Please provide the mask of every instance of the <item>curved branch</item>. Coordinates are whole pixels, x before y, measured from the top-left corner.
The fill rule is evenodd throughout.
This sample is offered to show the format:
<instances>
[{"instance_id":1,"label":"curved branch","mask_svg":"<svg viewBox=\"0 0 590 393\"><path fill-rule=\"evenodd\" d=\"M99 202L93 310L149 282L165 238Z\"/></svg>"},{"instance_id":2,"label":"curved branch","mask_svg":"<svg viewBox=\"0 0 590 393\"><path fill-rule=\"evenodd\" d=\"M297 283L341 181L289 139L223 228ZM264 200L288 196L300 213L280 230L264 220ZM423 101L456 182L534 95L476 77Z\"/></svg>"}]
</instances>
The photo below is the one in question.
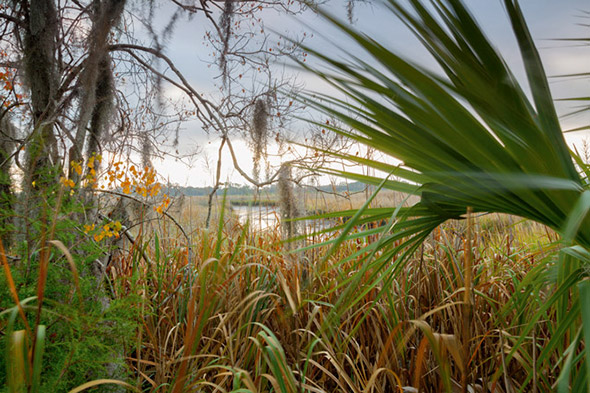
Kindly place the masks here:
<instances>
[{"instance_id":1,"label":"curved branch","mask_svg":"<svg viewBox=\"0 0 590 393\"><path fill-rule=\"evenodd\" d=\"M195 90L182 73L175 65L171 59L156 49L134 44L116 44L108 46L110 51L123 51L129 54L141 63L151 71L155 72L169 82L182 89L191 99L197 108L200 108L195 101L196 99L205 110L209 116L217 125L220 131L224 129L223 125L217 116L213 112L211 108L218 112L217 107L212 103L204 98ZM141 59L133 52L134 50L146 52L164 61L181 82L184 88L181 88L179 83L157 71L151 66Z\"/></svg>"},{"instance_id":2,"label":"curved branch","mask_svg":"<svg viewBox=\"0 0 590 393\"><path fill-rule=\"evenodd\" d=\"M173 216L166 212L167 211L162 210L162 214L171 220L178 228L186 239L187 241L187 246L189 253L189 260L193 259L192 258L192 249L191 242L190 238L184 229L177 221ZM117 196L131 200L141 204L147 207L152 207L152 205L146 202L132 196L114 191L109 190L95 189L94 191Z\"/></svg>"},{"instance_id":3,"label":"curved branch","mask_svg":"<svg viewBox=\"0 0 590 393\"><path fill-rule=\"evenodd\" d=\"M255 186L260 188L261 187L275 183L279 172L275 172L275 174L267 180L263 182L258 182L250 176L244 171L240 167L232 145L229 139L230 138L226 138L226 142L230 152L234 167L238 171L242 177Z\"/></svg>"},{"instance_id":4,"label":"curved branch","mask_svg":"<svg viewBox=\"0 0 590 393\"><path fill-rule=\"evenodd\" d=\"M24 21L13 16L2 12L0 12L0 18L6 19L7 20L19 26L20 27L26 27L25 23Z\"/></svg>"},{"instance_id":5,"label":"curved branch","mask_svg":"<svg viewBox=\"0 0 590 393\"><path fill-rule=\"evenodd\" d=\"M212 210L213 197L219 188L221 183L220 181L221 175L222 160L222 156L223 148L228 139L227 137L223 137L218 151L218 158L216 172L216 177L215 184L213 188L208 197L208 207L206 221L205 225L209 229Z\"/></svg>"}]
</instances>

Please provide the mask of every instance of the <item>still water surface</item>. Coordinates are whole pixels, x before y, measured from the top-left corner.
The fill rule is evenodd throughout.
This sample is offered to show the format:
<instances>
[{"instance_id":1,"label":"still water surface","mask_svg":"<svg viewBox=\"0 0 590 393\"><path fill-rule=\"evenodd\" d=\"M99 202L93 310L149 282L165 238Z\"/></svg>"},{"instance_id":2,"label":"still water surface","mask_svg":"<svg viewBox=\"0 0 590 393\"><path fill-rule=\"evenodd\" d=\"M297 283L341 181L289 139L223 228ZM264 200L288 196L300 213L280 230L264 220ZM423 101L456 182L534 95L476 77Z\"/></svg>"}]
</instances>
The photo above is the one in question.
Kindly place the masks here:
<instances>
[{"instance_id":1,"label":"still water surface","mask_svg":"<svg viewBox=\"0 0 590 393\"><path fill-rule=\"evenodd\" d=\"M281 214L279 206L244 206L232 205L231 208L234 215L238 217L240 223L245 224L248 220L250 223L250 228L254 230L273 230L278 228ZM300 226L305 226L306 232L308 233L321 230L336 225L332 220L306 220L299 223Z\"/></svg>"}]
</instances>

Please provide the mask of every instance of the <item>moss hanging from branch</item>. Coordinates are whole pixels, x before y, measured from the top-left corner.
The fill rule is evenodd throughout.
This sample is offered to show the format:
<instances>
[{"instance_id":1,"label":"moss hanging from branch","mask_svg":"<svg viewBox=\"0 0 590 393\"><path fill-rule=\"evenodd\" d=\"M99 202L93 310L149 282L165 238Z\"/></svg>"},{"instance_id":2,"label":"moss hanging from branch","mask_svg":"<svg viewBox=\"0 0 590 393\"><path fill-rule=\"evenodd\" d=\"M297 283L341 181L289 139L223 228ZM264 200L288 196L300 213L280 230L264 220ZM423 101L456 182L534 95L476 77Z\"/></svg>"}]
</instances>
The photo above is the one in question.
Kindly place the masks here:
<instances>
[{"instance_id":1,"label":"moss hanging from branch","mask_svg":"<svg viewBox=\"0 0 590 393\"><path fill-rule=\"evenodd\" d=\"M296 222L291 221L298 216L298 209L296 203L295 193L293 187L293 183L291 170L291 166L287 163L281 165L279 174L278 187L280 202L280 206L281 224L285 238L290 238L297 235L297 231Z\"/></svg>"},{"instance_id":2,"label":"moss hanging from branch","mask_svg":"<svg viewBox=\"0 0 590 393\"><path fill-rule=\"evenodd\" d=\"M224 86L226 85L228 76L227 60L227 56L229 51L229 42L232 30L231 28L234 9L234 0L225 0L224 10L221 16L220 24L221 32L221 38L223 44L220 57L220 67L222 74L223 82Z\"/></svg>"},{"instance_id":3,"label":"moss hanging from branch","mask_svg":"<svg viewBox=\"0 0 590 393\"><path fill-rule=\"evenodd\" d=\"M100 154L100 142L105 130L108 128L110 118L112 113L114 89L114 83L111 66L111 59L109 55L105 55L102 60L99 67L99 76L96 83L95 94L96 102L91 114L87 148L87 157L91 157L95 153Z\"/></svg>"},{"instance_id":4,"label":"moss hanging from branch","mask_svg":"<svg viewBox=\"0 0 590 393\"><path fill-rule=\"evenodd\" d=\"M110 55L108 51L108 37L114 26L118 24L125 6L125 0L98 0L93 3L93 23L92 30L89 36L90 46L83 73L81 74L78 86L82 99L78 121L78 128L70 159L79 162L82 158L81 154L87 138L87 157L91 157L95 153L99 153L100 140L103 132L108 126L112 105L114 86Z\"/></svg>"},{"instance_id":5,"label":"moss hanging from branch","mask_svg":"<svg viewBox=\"0 0 590 393\"><path fill-rule=\"evenodd\" d=\"M254 163L253 171L254 179L258 182L260 171L260 161L262 157L266 152L268 129L268 111L266 102L262 99L258 99L255 104L251 132L251 146L253 153L253 165Z\"/></svg>"}]
</instances>

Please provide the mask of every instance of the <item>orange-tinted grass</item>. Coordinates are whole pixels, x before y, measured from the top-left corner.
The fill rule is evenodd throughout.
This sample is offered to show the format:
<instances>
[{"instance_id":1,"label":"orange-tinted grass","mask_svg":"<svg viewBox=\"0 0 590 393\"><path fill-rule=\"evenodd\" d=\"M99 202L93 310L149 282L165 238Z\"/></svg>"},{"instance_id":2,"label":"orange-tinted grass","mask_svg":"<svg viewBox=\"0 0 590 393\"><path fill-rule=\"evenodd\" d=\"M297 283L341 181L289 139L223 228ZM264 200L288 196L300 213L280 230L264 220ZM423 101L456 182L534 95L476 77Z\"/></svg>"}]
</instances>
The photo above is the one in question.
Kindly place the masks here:
<instances>
[{"instance_id":1,"label":"orange-tinted grass","mask_svg":"<svg viewBox=\"0 0 590 393\"><path fill-rule=\"evenodd\" d=\"M470 383L488 386L497 385L496 392L503 392L503 382L491 377L501 366L499 329L518 331L512 320L499 317L499 310L509 302L518 282L542 259L535 245L524 243L516 228L508 250L504 237L475 228L473 244L473 317L469 355L452 356L445 347L431 348L422 332L408 324L413 320L425 321L433 333L461 337L463 284L462 268L465 228L461 221L436 230L420 251L404 265L389 288L369 282L371 274L364 274L357 293L372 286L354 307L340 313L335 335L325 335L322 329L326 316L345 289L337 281L355 274L359 258L341 263L365 244L356 240L345 242L330 259L329 264L322 272L314 271L315 264L327 248L289 255L280 243L280 230L261 233L230 231L221 236L220 259L211 259L218 242L217 234L205 231L194 233L194 260L187 260L186 248L170 233L160 233L159 261L151 241L146 249L150 261L139 256L139 246L120 256L109 272L125 290L116 294L123 296L130 291L140 291L145 308L145 316L135 352L129 355L129 365L144 391L160 391L164 385L172 386L174 392L228 390L240 385L259 392L292 388L288 385L280 385L281 378L292 374L297 383L297 391L331 392L370 391L381 392L398 391L404 386L418 387L425 392L434 392L443 386L437 357L443 361L453 387L460 386L462 372L455 358L464 359L471 370ZM507 369L516 387L526 370L513 361ZM265 329L274 334L260 336Z\"/></svg>"}]
</instances>

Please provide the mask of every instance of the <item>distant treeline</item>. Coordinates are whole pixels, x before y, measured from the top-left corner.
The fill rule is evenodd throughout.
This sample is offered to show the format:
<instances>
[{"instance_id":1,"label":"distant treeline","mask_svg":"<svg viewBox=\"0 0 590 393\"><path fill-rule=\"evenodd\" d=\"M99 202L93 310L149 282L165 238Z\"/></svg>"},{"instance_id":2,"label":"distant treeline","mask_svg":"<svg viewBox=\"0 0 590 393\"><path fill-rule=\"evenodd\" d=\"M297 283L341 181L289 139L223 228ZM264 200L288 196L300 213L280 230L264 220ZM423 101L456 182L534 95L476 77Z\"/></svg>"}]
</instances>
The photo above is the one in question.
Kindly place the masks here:
<instances>
[{"instance_id":1,"label":"distant treeline","mask_svg":"<svg viewBox=\"0 0 590 393\"><path fill-rule=\"evenodd\" d=\"M231 200L230 203L233 206L251 206L270 207L274 207L278 205L278 201L268 200Z\"/></svg>"},{"instance_id":2,"label":"distant treeline","mask_svg":"<svg viewBox=\"0 0 590 393\"><path fill-rule=\"evenodd\" d=\"M206 196L210 194L214 187L182 187L178 186L176 187L167 187L165 191L167 195L174 196L184 195L187 196ZM254 195L254 188L246 186L238 185L230 185L227 189L227 196L249 196ZM221 188L216 192L221 196L226 190L226 188Z\"/></svg>"},{"instance_id":3,"label":"distant treeline","mask_svg":"<svg viewBox=\"0 0 590 393\"><path fill-rule=\"evenodd\" d=\"M210 194L213 189L212 187L168 187L165 191L167 195L174 196L184 195L187 196L206 196ZM317 186L311 189L318 189L321 191L341 193L348 192L353 193L363 191L367 186L366 184L359 182L353 182L348 184L330 185ZM253 196L255 193L255 187L233 184L228 187L224 188L220 188L217 192L219 195L223 195L227 188L227 196ZM264 194L277 194L278 190L276 185L266 187L262 188L261 193Z\"/></svg>"}]
</instances>

